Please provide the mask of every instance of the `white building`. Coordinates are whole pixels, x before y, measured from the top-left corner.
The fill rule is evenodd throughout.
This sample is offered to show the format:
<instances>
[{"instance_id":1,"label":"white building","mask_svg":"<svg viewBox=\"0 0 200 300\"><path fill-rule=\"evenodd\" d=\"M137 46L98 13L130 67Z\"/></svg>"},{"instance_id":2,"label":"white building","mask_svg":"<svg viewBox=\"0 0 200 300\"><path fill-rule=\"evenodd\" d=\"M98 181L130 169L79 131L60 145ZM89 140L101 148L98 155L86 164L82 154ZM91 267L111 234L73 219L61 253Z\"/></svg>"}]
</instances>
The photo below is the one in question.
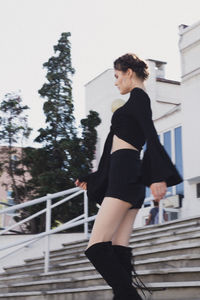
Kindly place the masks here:
<instances>
[{"instance_id":1,"label":"white building","mask_svg":"<svg viewBox=\"0 0 200 300\"><path fill-rule=\"evenodd\" d=\"M166 207L176 208L179 218L196 215L200 212L200 159L199 152L200 142L199 138L200 121L199 117L200 107L200 21L191 26L183 25L179 25L179 45L181 60L181 67L182 71L181 82L176 81L165 78L165 68L166 62L150 59L145 59L149 67L150 75L145 84L147 92L150 97L154 123L158 133L161 142L184 179L184 183L168 188L168 190L173 196L166 198ZM85 98L86 114L88 114L90 109L98 112L102 121L97 128L98 134L98 140L96 148L96 159L94 162L94 171L96 168L103 150L105 139L109 131L111 119L115 104L126 102L130 95L121 95L118 90L114 85L114 69L108 69L85 85ZM138 217L138 225L144 224L149 208L148 211L143 210ZM150 189L146 187L146 197L150 196ZM170 216L173 218L173 212Z\"/></svg>"},{"instance_id":2,"label":"white building","mask_svg":"<svg viewBox=\"0 0 200 300\"><path fill-rule=\"evenodd\" d=\"M178 26L180 35L179 45L181 61L182 77L181 88L182 110L182 120L183 134L182 138L183 146L183 155L184 181L184 200L182 212L182 216L194 215L200 213L200 157L199 153L200 145L200 120L199 116L200 112L200 21L190 26L186 27L183 25Z\"/></svg>"}]
</instances>

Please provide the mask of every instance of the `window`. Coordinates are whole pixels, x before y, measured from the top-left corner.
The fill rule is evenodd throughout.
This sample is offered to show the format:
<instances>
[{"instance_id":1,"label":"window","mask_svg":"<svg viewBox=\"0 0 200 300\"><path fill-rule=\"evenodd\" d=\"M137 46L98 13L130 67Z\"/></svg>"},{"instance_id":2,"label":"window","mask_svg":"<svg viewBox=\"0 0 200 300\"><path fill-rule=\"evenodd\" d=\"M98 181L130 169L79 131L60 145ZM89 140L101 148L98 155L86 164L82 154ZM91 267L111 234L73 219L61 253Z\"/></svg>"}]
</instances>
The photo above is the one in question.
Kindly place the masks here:
<instances>
[{"instance_id":1,"label":"window","mask_svg":"<svg viewBox=\"0 0 200 300\"><path fill-rule=\"evenodd\" d=\"M177 169L182 177L183 177L183 170L182 153L182 138L181 134L182 134L181 128L182 130L181 126L176 128L175 129L175 136L174 134L175 142L175 164ZM176 185L176 194L184 194L184 189L183 182L179 183L181 184Z\"/></svg>"},{"instance_id":2,"label":"window","mask_svg":"<svg viewBox=\"0 0 200 300\"><path fill-rule=\"evenodd\" d=\"M164 133L164 147L171 159L171 131L168 131Z\"/></svg>"},{"instance_id":3,"label":"window","mask_svg":"<svg viewBox=\"0 0 200 300\"><path fill-rule=\"evenodd\" d=\"M146 191L145 198L150 197L151 193L151 192L150 188L146 186ZM146 142L143 147L143 154L146 149L147 145L147 144Z\"/></svg>"},{"instance_id":4,"label":"window","mask_svg":"<svg viewBox=\"0 0 200 300\"><path fill-rule=\"evenodd\" d=\"M199 183L196 185L197 189L197 198L200 198L200 183Z\"/></svg>"},{"instance_id":5,"label":"window","mask_svg":"<svg viewBox=\"0 0 200 300\"><path fill-rule=\"evenodd\" d=\"M173 129L167 131L158 135L160 142L163 141L163 145L166 151L182 177L183 177L183 172L182 151L182 144L181 131L182 127L180 126ZM167 192L169 192L173 194L173 192L180 195L184 195L184 187L183 182L173 187L169 187L167 188ZM146 187L146 197L148 197L151 195L151 191L149 187ZM143 148L145 152L146 149L146 142ZM174 136L174 143L172 143L172 139ZM200 187L197 188L200 189Z\"/></svg>"},{"instance_id":6,"label":"window","mask_svg":"<svg viewBox=\"0 0 200 300\"><path fill-rule=\"evenodd\" d=\"M17 203L15 203L13 198L12 197L12 190L8 190L7 193L7 203L10 205L14 205ZM14 210L10 211L6 214L11 216L16 215L16 211Z\"/></svg>"},{"instance_id":7,"label":"window","mask_svg":"<svg viewBox=\"0 0 200 300\"><path fill-rule=\"evenodd\" d=\"M19 158L18 160L17 154L16 156L15 154L11 156L11 166L14 172L16 171L16 169L18 162Z\"/></svg>"},{"instance_id":8,"label":"window","mask_svg":"<svg viewBox=\"0 0 200 300\"><path fill-rule=\"evenodd\" d=\"M172 152L171 137L171 131L168 131L164 133L164 147L170 158L172 159ZM167 189L167 193L168 192L172 193L172 187L168 187Z\"/></svg>"}]
</instances>

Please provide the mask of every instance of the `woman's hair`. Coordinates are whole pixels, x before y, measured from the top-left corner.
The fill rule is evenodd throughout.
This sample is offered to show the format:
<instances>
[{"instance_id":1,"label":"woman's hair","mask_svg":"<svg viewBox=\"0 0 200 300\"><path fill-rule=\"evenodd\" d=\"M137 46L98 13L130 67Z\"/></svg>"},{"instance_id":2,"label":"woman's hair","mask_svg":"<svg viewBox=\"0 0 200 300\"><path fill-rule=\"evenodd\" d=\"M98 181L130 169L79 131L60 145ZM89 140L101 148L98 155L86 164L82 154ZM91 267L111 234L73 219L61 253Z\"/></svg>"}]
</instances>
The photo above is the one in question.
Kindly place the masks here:
<instances>
[{"instance_id":1,"label":"woman's hair","mask_svg":"<svg viewBox=\"0 0 200 300\"><path fill-rule=\"evenodd\" d=\"M138 77L144 80L146 80L148 77L149 76L148 65L135 54L133 53L128 53L122 56L121 56L114 61L114 68L117 70L125 72L130 68L135 72Z\"/></svg>"}]
</instances>

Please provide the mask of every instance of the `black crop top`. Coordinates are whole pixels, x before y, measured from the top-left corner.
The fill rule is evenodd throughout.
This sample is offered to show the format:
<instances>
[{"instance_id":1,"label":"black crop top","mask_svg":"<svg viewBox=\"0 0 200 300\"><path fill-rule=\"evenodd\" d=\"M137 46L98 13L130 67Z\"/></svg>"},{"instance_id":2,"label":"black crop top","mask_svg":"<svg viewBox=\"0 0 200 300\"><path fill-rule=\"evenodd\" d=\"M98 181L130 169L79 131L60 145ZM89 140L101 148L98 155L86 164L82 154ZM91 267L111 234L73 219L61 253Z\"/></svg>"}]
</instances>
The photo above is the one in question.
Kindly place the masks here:
<instances>
[{"instance_id":1,"label":"black crop top","mask_svg":"<svg viewBox=\"0 0 200 300\"><path fill-rule=\"evenodd\" d=\"M147 142L157 137L157 134L152 121L152 114L150 105L150 101L149 97L143 89L136 87L130 92L130 97L126 103L121 107L116 110L113 114L111 121L111 129L115 135L129 143L134 146L140 151L145 143L146 138Z\"/></svg>"},{"instance_id":2,"label":"black crop top","mask_svg":"<svg viewBox=\"0 0 200 300\"><path fill-rule=\"evenodd\" d=\"M106 188L110 154L112 145L113 137L114 134L123 140L129 143L140 151L141 151L146 141L146 148L142 160L142 170L141 183L148 186L155 182L165 181L168 187L169 186L175 185L183 181L181 176L163 146L160 142L152 118L151 102L147 93L142 88L136 87L130 92L130 96L126 103L114 112L111 121L110 132L109 132L105 142L103 152L98 167L97 171L85 176L79 177L79 180L87 182L87 191L88 197L92 195L97 198L98 191L101 199L103 196L103 192ZM96 198L96 202L101 203Z\"/></svg>"}]
</instances>

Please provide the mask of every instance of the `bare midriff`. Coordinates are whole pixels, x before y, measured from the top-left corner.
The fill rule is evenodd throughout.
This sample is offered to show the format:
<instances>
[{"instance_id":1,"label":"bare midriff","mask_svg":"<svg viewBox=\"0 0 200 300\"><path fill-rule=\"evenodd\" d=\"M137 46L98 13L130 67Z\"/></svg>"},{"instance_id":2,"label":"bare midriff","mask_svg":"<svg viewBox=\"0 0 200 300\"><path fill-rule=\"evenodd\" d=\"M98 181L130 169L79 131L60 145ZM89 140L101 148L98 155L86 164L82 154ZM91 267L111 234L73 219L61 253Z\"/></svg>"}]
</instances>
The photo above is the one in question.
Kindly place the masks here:
<instances>
[{"instance_id":1,"label":"bare midriff","mask_svg":"<svg viewBox=\"0 0 200 300\"><path fill-rule=\"evenodd\" d=\"M113 137L112 147L111 149L111 153L112 153L117 150L125 148L129 149L133 149L139 151L139 150L130 144L116 136L115 134Z\"/></svg>"}]
</instances>

